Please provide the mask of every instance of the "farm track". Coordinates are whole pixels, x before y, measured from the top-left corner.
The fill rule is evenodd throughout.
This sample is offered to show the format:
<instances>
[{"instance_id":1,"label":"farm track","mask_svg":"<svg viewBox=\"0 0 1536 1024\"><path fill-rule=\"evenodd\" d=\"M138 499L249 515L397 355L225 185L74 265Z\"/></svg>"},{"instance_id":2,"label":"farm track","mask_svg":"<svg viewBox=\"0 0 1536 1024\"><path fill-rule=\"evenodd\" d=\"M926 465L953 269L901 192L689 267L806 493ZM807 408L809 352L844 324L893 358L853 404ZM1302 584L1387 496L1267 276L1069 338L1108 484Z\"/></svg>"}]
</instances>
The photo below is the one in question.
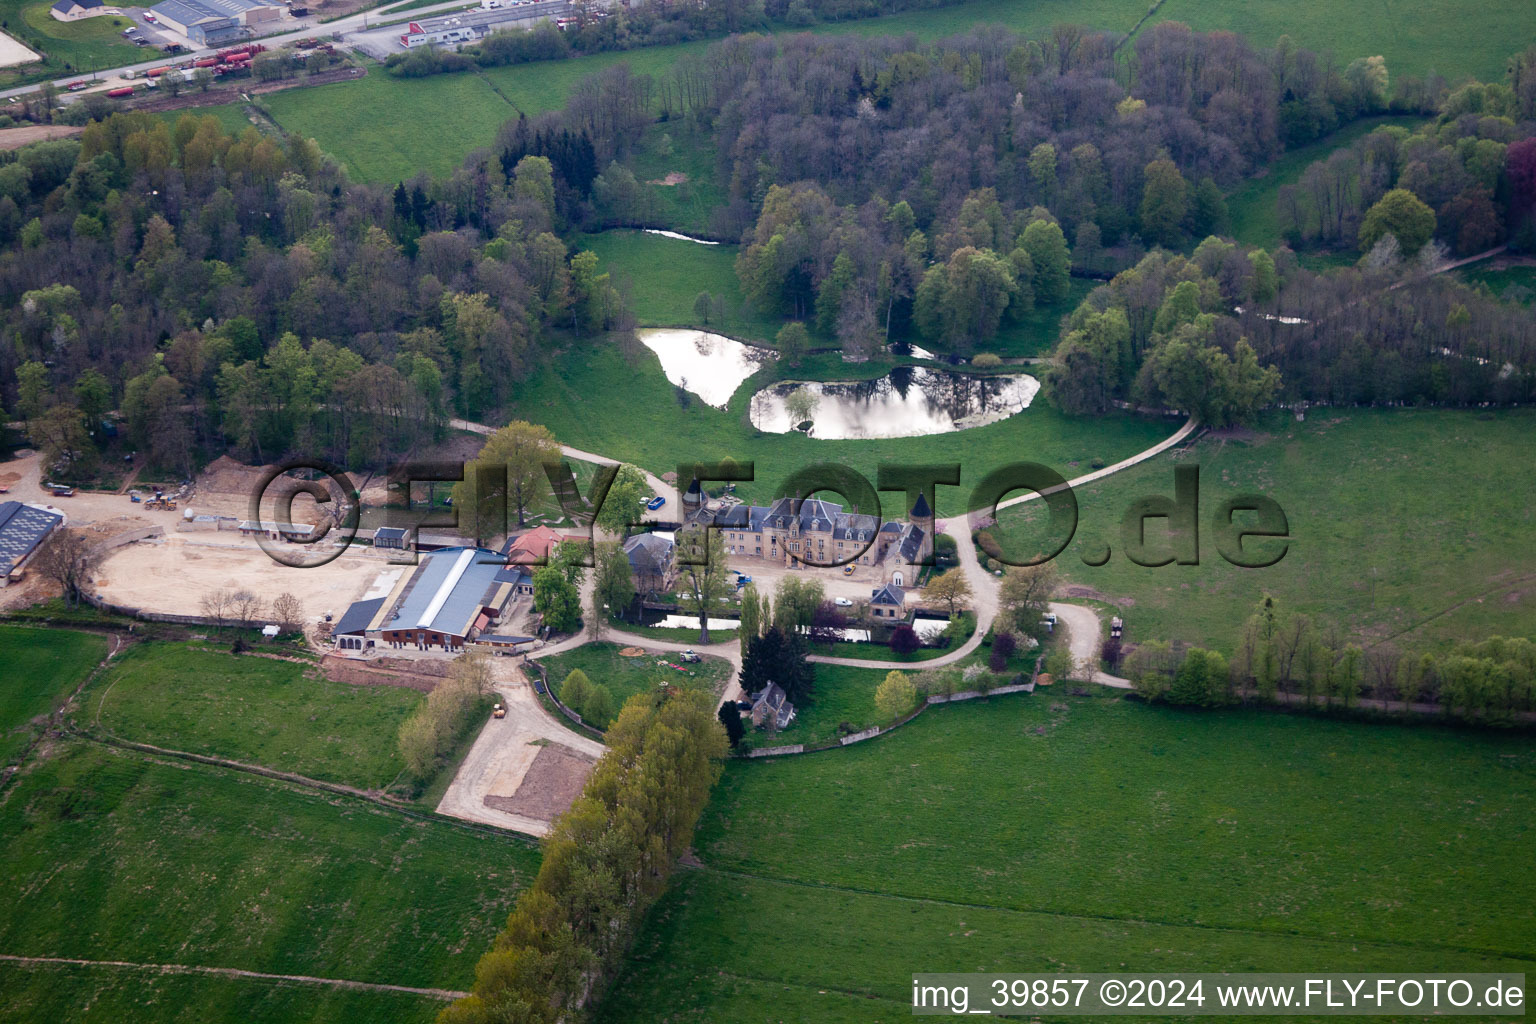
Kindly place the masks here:
<instances>
[{"instance_id":1,"label":"farm track","mask_svg":"<svg viewBox=\"0 0 1536 1024\"><path fill-rule=\"evenodd\" d=\"M257 776L309 790L362 801L415 820L437 823L531 843L530 837L511 829L421 810L413 806L363 789L316 779L259 765L190 752L168 749L106 735L101 735L70 729L69 734L79 740L149 757L161 757L196 763Z\"/></svg>"},{"instance_id":2,"label":"farm track","mask_svg":"<svg viewBox=\"0 0 1536 1024\"><path fill-rule=\"evenodd\" d=\"M1278 930L1108 914L1071 913L1047 908L1015 907L926 896L913 896L872 889L818 882L810 882L751 872L714 867L706 864L692 869L731 878L816 890L874 897L910 903L1052 917L1071 920L1118 922L1189 928L1222 933L1303 938L1314 941L1335 943L1357 947L1364 945L1385 948L1409 949L1503 957L1507 959L1536 962L1536 952L1529 950L1509 950L1442 943L1405 942L1385 939L1341 937L1335 934L1306 932L1292 929Z\"/></svg>"},{"instance_id":3,"label":"farm track","mask_svg":"<svg viewBox=\"0 0 1536 1024\"><path fill-rule=\"evenodd\" d=\"M54 957L38 957L0 954L0 962L32 967L59 966L77 966L137 971L162 974L189 974L233 978L297 983L325 987L364 991L398 993L449 1001L465 997L468 993L462 991L432 988L422 988L382 983L374 983L300 975L277 974L233 968L170 964L150 964L133 962Z\"/></svg>"}]
</instances>

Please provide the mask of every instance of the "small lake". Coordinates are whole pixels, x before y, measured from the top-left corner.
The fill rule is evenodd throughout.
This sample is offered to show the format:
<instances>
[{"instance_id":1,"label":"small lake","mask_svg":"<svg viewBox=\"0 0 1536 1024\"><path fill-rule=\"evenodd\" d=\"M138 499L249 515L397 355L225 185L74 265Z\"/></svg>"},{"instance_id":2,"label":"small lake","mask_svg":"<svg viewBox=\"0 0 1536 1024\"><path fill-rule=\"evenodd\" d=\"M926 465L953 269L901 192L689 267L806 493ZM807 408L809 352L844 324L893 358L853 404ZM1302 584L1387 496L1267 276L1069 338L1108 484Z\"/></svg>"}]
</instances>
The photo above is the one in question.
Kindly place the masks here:
<instances>
[{"instance_id":1,"label":"small lake","mask_svg":"<svg viewBox=\"0 0 1536 1024\"><path fill-rule=\"evenodd\" d=\"M642 343L657 355L668 381L692 393L711 406L724 408L738 387L767 362L778 357L772 350L747 345L712 333L689 329L647 329L637 332Z\"/></svg>"},{"instance_id":2,"label":"small lake","mask_svg":"<svg viewBox=\"0 0 1536 1024\"><path fill-rule=\"evenodd\" d=\"M759 392L751 399L750 420L757 429L771 433L786 433L794 428L786 403L787 397L803 386L816 398L809 435L821 439L893 438L944 433L995 423L1027 409L1040 389L1040 381L1026 374L979 376L903 365L882 378L857 382L781 382Z\"/></svg>"}]
</instances>

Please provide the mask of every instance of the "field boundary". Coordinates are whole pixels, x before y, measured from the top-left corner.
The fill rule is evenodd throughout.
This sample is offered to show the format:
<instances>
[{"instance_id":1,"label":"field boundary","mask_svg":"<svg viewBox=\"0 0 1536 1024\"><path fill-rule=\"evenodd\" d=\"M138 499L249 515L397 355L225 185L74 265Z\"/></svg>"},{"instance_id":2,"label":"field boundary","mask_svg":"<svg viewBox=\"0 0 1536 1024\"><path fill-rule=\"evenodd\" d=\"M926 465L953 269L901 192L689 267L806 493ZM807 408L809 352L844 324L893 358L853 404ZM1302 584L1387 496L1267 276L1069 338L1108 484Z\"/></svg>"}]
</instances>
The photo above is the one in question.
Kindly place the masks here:
<instances>
[{"instance_id":1,"label":"field boundary","mask_svg":"<svg viewBox=\"0 0 1536 1024\"><path fill-rule=\"evenodd\" d=\"M928 695L916 708L885 726L871 726L857 732L815 745L797 744L760 748L734 753L733 758L752 759L810 753L846 747L885 735L911 722L930 707L938 705L1017 693L1034 693L1038 664L1029 682L1004 685L984 691L962 691L947 695L939 694Z\"/></svg>"},{"instance_id":2,"label":"field boundary","mask_svg":"<svg viewBox=\"0 0 1536 1024\"><path fill-rule=\"evenodd\" d=\"M40 957L0 954L0 962L30 967L45 966L76 966L149 972L163 974L187 974L298 983L335 988L414 995L447 1001L465 997L468 993L455 990L417 987L300 975L279 974L234 968L171 964L151 964L134 962L55 957Z\"/></svg>"},{"instance_id":3,"label":"field boundary","mask_svg":"<svg viewBox=\"0 0 1536 1024\"><path fill-rule=\"evenodd\" d=\"M98 735L78 729L69 729L70 734L81 740L134 753L175 759L253 775L303 788L359 800L417 820L453 825L474 831L515 839L528 845L537 845L537 841L521 833L491 825L420 810L408 804L340 783L332 783L277 769L213 756L165 748L120 738L110 734Z\"/></svg>"},{"instance_id":4,"label":"field boundary","mask_svg":"<svg viewBox=\"0 0 1536 1024\"><path fill-rule=\"evenodd\" d=\"M1494 956L1517 961L1536 961L1536 953L1441 943L1414 942L1370 937L1342 936L1333 933L1280 929L1273 930L1239 925L1183 921L1110 914L1078 913L1055 909L1009 906L927 896L905 894L832 883L810 881L702 864L692 869L727 877L806 889L838 892L896 901L1075 920L1146 924L1166 927L1324 941L1349 946L1361 945Z\"/></svg>"}]
</instances>

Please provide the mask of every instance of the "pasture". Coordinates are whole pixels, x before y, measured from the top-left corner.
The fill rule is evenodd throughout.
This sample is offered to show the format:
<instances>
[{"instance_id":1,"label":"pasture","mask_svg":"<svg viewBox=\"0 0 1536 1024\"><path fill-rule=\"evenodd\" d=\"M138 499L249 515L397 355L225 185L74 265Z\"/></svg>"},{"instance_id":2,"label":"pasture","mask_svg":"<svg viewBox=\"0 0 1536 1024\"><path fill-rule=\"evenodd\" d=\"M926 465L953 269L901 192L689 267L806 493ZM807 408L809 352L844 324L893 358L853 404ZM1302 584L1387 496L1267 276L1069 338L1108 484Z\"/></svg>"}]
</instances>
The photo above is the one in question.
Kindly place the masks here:
<instances>
[{"instance_id":1,"label":"pasture","mask_svg":"<svg viewBox=\"0 0 1536 1024\"><path fill-rule=\"evenodd\" d=\"M521 113L534 114L562 106L577 80L622 62L635 74L664 75L680 60L704 53L711 41L702 41L420 79L396 79L374 65L364 79L272 94L262 102L285 129L314 138L359 180L389 182L407 179L419 171L445 175L474 148L491 144L500 125ZM1536 33L1536 8L1520 4L1467 6L1454 0L1399 0L1386 12L1361 0L1345 0L1344 9L1332 0L1286 0L1238 7L1215 0L1166 0L1148 21L1182 21L1199 30L1236 30L1266 48L1286 33L1300 46L1333 53L1341 65L1358 56L1385 55L1391 75L1438 73L1453 81L1469 76L1502 81L1506 57ZM812 33L905 34L927 41L995 24L1019 31L1037 31L1064 22L1128 33L1148 10L1142 0L975 0L949 7L811 27ZM699 211L673 210L683 228L702 226Z\"/></svg>"},{"instance_id":2,"label":"pasture","mask_svg":"<svg viewBox=\"0 0 1536 1024\"><path fill-rule=\"evenodd\" d=\"M1536 513L1530 502L1528 451L1536 416L1531 411L1359 410L1312 408L1301 423L1288 413L1272 412L1251 429L1211 435L1078 491L1079 523L1076 539L1056 562L1066 581L1124 609L1128 640L1168 639L1233 651L1243 623L1263 594L1272 594L1288 609L1309 613L1318 625L1365 643L1389 641L1403 647L1467 638L1536 634ZM1126 559L1119 524L1134 499L1173 492L1173 467L1200 466L1200 565L1137 566ZM1267 569L1242 569L1226 563L1216 550L1211 519L1223 499L1252 491L1270 496L1287 512L1292 541L1281 562ZM1024 550L1043 519L1036 502L1004 511L997 536L1007 550ZM1079 553L1108 544L1114 551L1107 565L1085 566ZM1150 520L1146 532L1154 552L1163 551L1164 522Z\"/></svg>"},{"instance_id":3,"label":"pasture","mask_svg":"<svg viewBox=\"0 0 1536 1024\"><path fill-rule=\"evenodd\" d=\"M1312 162L1326 159L1334 150L1347 147L1377 128L1386 125L1396 125L1412 130L1423 123L1423 118L1407 116L1384 116L1359 119L1311 144L1291 150L1266 168L1262 175L1248 179L1227 196L1231 238L1245 245L1271 249L1284 243L1280 227L1277 204L1279 189L1286 185L1295 185Z\"/></svg>"},{"instance_id":4,"label":"pasture","mask_svg":"<svg viewBox=\"0 0 1536 1024\"><path fill-rule=\"evenodd\" d=\"M874 483L877 462L898 460L911 465L963 460L961 488L939 490L939 516L957 514L971 489L988 471L1024 458L1051 466L1070 479L1096 460L1111 463L1154 444L1177 429L1174 421L1123 415L1076 419L1062 416L1042 401L1004 421L954 434L879 440L820 440L801 435L759 433L746 418L750 395L776 372L792 373L799 379L846 379L879 375L883 370L874 362L849 368L836 357L812 361L793 371L766 370L745 382L724 411L705 405L690 395L686 405L667 381L654 354L640 345L607 344L552 359L530 376L511 414L546 425L562 443L640 465L658 474L676 470L679 462L730 458L755 461L756 483L738 485L738 496L752 500L764 499L790 474L815 463L834 462L854 468Z\"/></svg>"},{"instance_id":5,"label":"pasture","mask_svg":"<svg viewBox=\"0 0 1536 1024\"><path fill-rule=\"evenodd\" d=\"M1056 692L971 702L931 712L893 734L855 747L796 757L729 763L695 840L702 867L678 873L597 1017L601 1022L755 1020L770 1005L774 1021L890 1021L909 1014L910 974L919 971L1065 971L1274 970L1435 970L1450 958L1473 969L1527 971L1536 935L1527 849L1536 803L1530 786L1536 755L1525 740L1427 728L1393 729L1261 712L1191 713L1143 705L1117 696L1073 697Z\"/></svg>"},{"instance_id":6,"label":"pasture","mask_svg":"<svg viewBox=\"0 0 1536 1024\"><path fill-rule=\"evenodd\" d=\"M72 741L59 744L14 782L0 811L0 837L10 898L0 916L0 948L11 954L222 967L419 987L467 989L476 962L537 867L538 851L518 840L240 773ZM22 993L6 1003L17 1019L45 1019L47 1009L82 1013L94 986L109 986L107 1005L124 1011L100 1019L165 1020L161 999L177 999L182 1020L292 1021L296 997L272 983L234 983L219 979L102 978L92 970L71 971L81 987L55 985L59 971L5 966L6 990ZM342 995L312 998L318 1017L337 1020L359 1012L377 1019L428 1020L435 1007L415 996Z\"/></svg>"},{"instance_id":7,"label":"pasture","mask_svg":"<svg viewBox=\"0 0 1536 1024\"><path fill-rule=\"evenodd\" d=\"M71 694L107 652L107 642L103 637L81 632L0 625L0 663L5 669L0 687L0 765L8 765L20 757L35 736L39 721L49 714Z\"/></svg>"},{"instance_id":8,"label":"pasture","mask_svg":"<svg viewBox=\"0 0 1536 1024\"><path fill-rule=\"evenodd\" d=\"M395 743L399 725L425 698L416 690L385 686L357 686L325 680L314 666L254 656L239 656L180 644L141 644L120 657L82 699L78 720L120 738L166 748L216 756L368 789L385 789L404 767Z\"/></svg>"}]
</instances>

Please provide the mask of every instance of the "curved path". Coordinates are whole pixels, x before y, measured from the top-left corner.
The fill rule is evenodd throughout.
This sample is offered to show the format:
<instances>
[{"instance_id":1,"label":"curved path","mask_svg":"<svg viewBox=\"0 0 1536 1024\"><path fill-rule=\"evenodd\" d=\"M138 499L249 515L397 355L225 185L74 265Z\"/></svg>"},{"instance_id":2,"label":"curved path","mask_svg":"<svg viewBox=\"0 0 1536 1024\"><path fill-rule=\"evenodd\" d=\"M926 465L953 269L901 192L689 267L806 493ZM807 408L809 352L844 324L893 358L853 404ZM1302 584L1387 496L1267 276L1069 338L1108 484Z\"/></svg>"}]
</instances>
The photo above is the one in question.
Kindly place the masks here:
<instances>
[{"instance_id":1,"label":"curved path","mask_svg":"<svg viewBox=\"0 0 1536 1024\"><path fill-rule=\"evenodd\" d=\"M999 608L999 588L997 579L981 567L968 536L979 514L975 512L936 522L941 533L956 529L958 564L971 584L977 621L975 632L964 644L938 657L913 663L817 655L808 658L814 663L886 670L904 665L920 669L944 667L959 662L975 651L995 621ZM740 649L736 640L704 645L659 640L611 629L602 639L651 649L678 652L690 650L727 659L738 670L725 685L722 702L739 694ZM1101 627L1096 613L1084 606L1052 603L1049 608L1069 624L1074 664L1095 664ZM1093 483L1159 455L1190 437L1198 428L1192 416L1177 431L1159 443L1114 464L1067 481L1064 488L1075 488ZM535 659L573 649L591 641L591 635L583 632L529 654ZM560 446L566 456L603 465L616 464L617 460L564 445ZM450 420L450 427L484 435L493 434L497 428L465 420ZM998 503L998 511L1044 497L1031 491ZM1095 671L1091 681L1118 687L1129 687L1129 681ZM666 493L668 486L648 471L642 471L657 493ZM583 584L582 607L589 604L589 582Z\"/></svg>"}]
</instances>

